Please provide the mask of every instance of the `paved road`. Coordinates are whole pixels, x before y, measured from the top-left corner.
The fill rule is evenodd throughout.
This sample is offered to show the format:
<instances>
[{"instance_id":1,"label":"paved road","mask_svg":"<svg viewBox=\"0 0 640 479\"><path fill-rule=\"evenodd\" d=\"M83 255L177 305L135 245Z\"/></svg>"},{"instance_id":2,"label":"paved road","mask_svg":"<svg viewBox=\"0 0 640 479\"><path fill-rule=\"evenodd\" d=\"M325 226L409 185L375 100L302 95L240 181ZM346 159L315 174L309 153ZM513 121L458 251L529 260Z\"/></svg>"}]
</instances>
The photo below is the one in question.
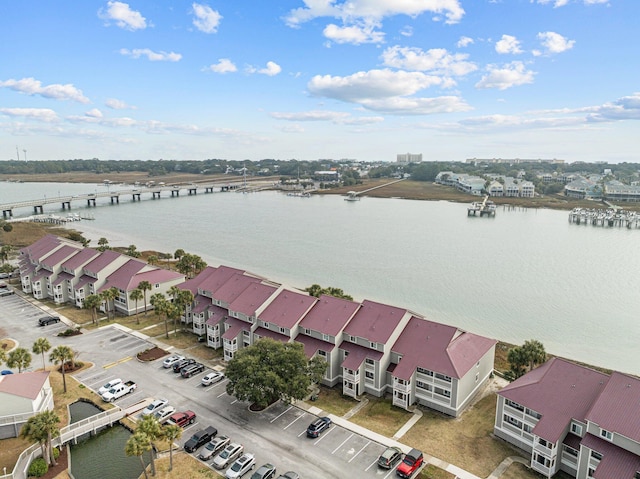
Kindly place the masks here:
<instances>
[{"instance_id":1,"label":"paved road","mask_svg":"<svg viewBox=\"0 0 640 479\"><path fill-rule=\"evenodd\" d=\"M68 327L62 322L43 327L37 327L37 319L46 314L43 309L18 295L8 297L0 298L0 327L5 335L14 339L22 346L30 350L34 340L45 335L54 347L63 343L78 352L78 360L94 363L93 367L74 376L93 391L115 377L135 381L139 387L132 393L115 402L118 406L127 407L148 398L166 398L177 410L192 409L197 413L197 422L186 429L180 442L184 443L194 432L209 425L214 425L219 432L244 445L246 451L255 453L257 466L269 462L275 464L279 472L294 470L306 478L353 477L393 477L393 471L378 470L375 461L384 448L382 444L334 424L317 439L307 439L306 427L316 416L295 406L279 403L260 413L249 412L247 403L240 402L226 394L224 381L208 387L201 386L201 379L210 369L189 379L185 379L162 366L162 359L149 363L141 363L134 358L136 353L154 345L141 335L110 326L76 336L61 338L55 335ZM32 368L39 369L41 358L34 356Z\"/></svg>"}]
</instances>

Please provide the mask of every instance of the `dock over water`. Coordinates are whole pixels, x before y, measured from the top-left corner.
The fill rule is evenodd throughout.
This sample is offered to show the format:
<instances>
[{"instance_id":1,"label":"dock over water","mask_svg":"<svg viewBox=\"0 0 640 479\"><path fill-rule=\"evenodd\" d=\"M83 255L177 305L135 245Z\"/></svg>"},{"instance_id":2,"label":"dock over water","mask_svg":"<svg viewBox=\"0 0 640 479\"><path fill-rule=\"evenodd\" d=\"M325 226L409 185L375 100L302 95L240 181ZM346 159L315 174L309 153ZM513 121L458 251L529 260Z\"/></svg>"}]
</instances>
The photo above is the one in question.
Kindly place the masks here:
<instances>
[{"instance_id":1,"label":"dock over water","mask_svg":"<svg viewBox=\"0 0 640 479\"><path fill-rule=\"evenodd\" d=\"M640 214L635 212L612 208L602 209L574 208L569 214L569 222L579 225L583 224L588 225L608 227L625 227L629 229L640 227Z\"/></svg>"}]
</instances>

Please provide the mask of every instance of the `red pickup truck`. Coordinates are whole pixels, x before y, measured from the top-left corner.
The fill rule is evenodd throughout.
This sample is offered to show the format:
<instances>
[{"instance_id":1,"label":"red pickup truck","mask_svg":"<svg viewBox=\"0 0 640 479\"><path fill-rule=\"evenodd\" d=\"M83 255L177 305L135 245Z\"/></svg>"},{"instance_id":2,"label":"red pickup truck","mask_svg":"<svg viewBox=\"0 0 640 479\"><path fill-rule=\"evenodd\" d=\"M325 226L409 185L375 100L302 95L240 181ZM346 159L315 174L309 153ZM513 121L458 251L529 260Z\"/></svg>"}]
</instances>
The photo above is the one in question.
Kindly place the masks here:
<instances>
[{"instance_id":1,"label":"red pickup truck","mask_svg":"<svg viewBox=\"0 0 640 479\"><path fill-rule=\"evenodd\" d=\"M396 470L397 475L405 479L409 479L423 464L423 453L417 449L413 449L407 454L406 454L402 462L401 462Z\"/></svg>"},{"instance_id":2,"label":"red pickup truck","mask_svg":"<svg viewBox=\"0 0 640 479\"><path fill-rule=\"evenodd\" d=\"M167 424L172 425L176 425L182 427L189 425L194 423L196 419L196 413L190 410L186 410L188 411L173 413L175 414L171 415L167 421Z\"/></svg>"}]
</instances>

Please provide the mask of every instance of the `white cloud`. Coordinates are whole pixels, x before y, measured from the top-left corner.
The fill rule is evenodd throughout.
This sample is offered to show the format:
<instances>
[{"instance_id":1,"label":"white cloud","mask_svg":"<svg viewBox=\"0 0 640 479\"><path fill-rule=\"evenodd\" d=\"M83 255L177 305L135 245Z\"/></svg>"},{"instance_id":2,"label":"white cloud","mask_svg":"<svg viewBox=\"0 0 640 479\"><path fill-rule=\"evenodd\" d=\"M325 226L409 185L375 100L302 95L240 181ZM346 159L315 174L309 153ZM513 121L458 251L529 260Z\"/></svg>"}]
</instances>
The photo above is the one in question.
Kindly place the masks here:
<instances>
[{"instance_id":1,"label":"white cloud","mask_svg":"<svg viewBox=\"0 0 640 479\"><path fill-rule=\"evenodd\" d=\"M86 112L85 115L90 117L97 118L102 118L103 116L102 112L99 109L95 108Z\"/></svg>"},{"instance_id":2,"label":"white cloud","mask_svg":"<svg viewBox=\"0 0 640 479\"><path fill-rule=\"evenodd\" d=\"M474 40L471 38L466 36L462 36L455 45L459 48L463 48L468 46L469 45L474 43Z\"/></svg>"},{"instance_id":3,"label":"white cloud","mask_svg":"<svg viewBox=\"0 0 640 479\"><path fill-rule=\"evenodd\" d=\"M400 69L419 71L429 71L434 73L461 76L465 75L477 69L477 67L474 63L467 61L468 54L451 54L445 49L430 49L425 52L419 48L393 46L385 50L382 55L384 65Z\"/></svg>"},{"instance_id":4,"label":"white cloud","mask_svg":"<svg viewBox=\"0 0 640 479\"><path fill-rule=\"evenodd\" d=\"M347 43L357 45L367 43L383 43L385 36L384 32L373 30L380 26L377 24L356 25L340 27L334 24L328 24L323 31L323 35L330 40L336 43L343 44Z\"/></svg>"},{"instance_id":5,"label":"white cloud","mask_svg":"<svg viewBox=\"0 0 640 479\"><path fill-rule=\"evenodd\" d=\"M107 99L105 103L105 105L109 108L117 110L128 109L136 109L136 107L128 105L127 103L121 100L115 99Z\"/></svg>"},{"instance_id":6,"label":"white cloud","mask_svg":"<svg viewBox=\"0 0 640 479\"><path fill-rule=\"evenodd\" d=\"M516 86L531 83L533 83L535 72L526 69L525 65L519 61L515 61L500 67L493 65L487 66L488 74L483 76L482 78L475 86L482 89L491 88L496 88L503 90Z\"/></svg>"},{"instance_id":7,"label":"white cloud","mask_svg":"<svg viewBox=\"0 0 640 479\"><path fill-rule=\"evenodd\" d=\"M71 84L54 84L43 86L41 82L32 78L24 78L19 80L12 79L4 81L0 81L0 87L5 87L15 91L29 95L39 95L45 98L60 100L70 100L85 104L91 101L83 95L82 91L78 89Z\"/></svg>"},{"instance_id":8,"label":"white cloud","mask_svg":"<svg viewBox=\"0 0 640 479\"><path fill-rule=\"evenodd\" d=\"M335 121L349 117L349 113L333 111L312 110L314 111L298 112L273 112L269 115L275 119L291 121Z\"/></svg>"},{"instance_id":9,"label":"white cloud","mask_svg":"<svg viewBox=\"0 0 640 479\"><path fill-rule=\"evenodd\" d=\"M220 58L216 64L212 64L208 67L206 69L216 73L223 73L221 74L227 73L236 72L237 68L235 64L229 59L225 58Z\"/></svg>"},{"instance_id":10,"label":"white cloud","mask_svg":"<svg viewBox=\"0 0 640 479\"><path fill-rule=\"evenodd\" d=\"M590 121L601 121L624 120L640 120L640 92L637 92L629 96L623 97L611 103L607 103L594 109L594 112L586 118Z\"/></svg>"},{"instance_id":11,"label":"white cloud","mask_svg":"<svg viewBox=\"0 0 640 479\"><path fill-rule=\"evenodd\" d=\"M554 32L549 31L545 32L538 33L537 37L540 41L546 52L547 53L552 54L561 53L570 49L574 47L575 41L573 40L569 40L561 35Z\"/></svg>"},{"instance_id":12,"label":"white cloud","mask_svg":"<svg viewBox=\"0 0 640 479\"><path fill-rule=\"evenodd\" d=\"M268 61L265 68L258 69L258 68L252 66L248 66L246 70L249 73L256 73L263 74L269 76L273 76L278 75L281 71L281 67L276 63L272 61Z\"/></svg>"},{"instance_id":13,"label":"white cloud","mask_svg":"<svg viewBox=\"0 0 640 479\"><path fill-rule=\"evenodd\" d=\"M0 113L4 115L16 118L22 118L46 122L53 122L59 119L58 118L54 110L41 108L0 108Z\"/></svg>"},{"instance_id":14,"label":"white cloud","mask_svg":"<svg viewBox=\"0 0 640 479\"><path fill-rule=\"evenodd\" d=\"M193 21L194 26L200 31L207 33L216 33L221 20L223 18L221 14L207 5L195 3L192 4L193 13L195 17Z\"/></svg>"},{"instance_id":15,"label":"white cloud","mask_svg":"<svg viewBox=\"0 0 640 479\"><path fill-rule=\"evenodd\" d=\"M407 115L425 115L443 113L449 113L467 111L472 109L464 100L456 96L443 96L432 98L396 97L376 100L375 99L364 101L361 104L366 108L376 111L390 114Z\"/></svg>"},{"instance_id":16,"label":"white cloud","mask_svg":"<svg viewBox=\"0 0 640 479\"><path fill-rule=\"evenodd\" d=\"M517 54L522 53L523 50L520 47L520 41L516 37L509 35L503 34L501 40L497 41L494 49L500 54Z\"/></svg>"},{"instance_id":17,"label":"white cloud","mask_svg":"<svg viewBox=\"0 0 640 479\"><path fill-rule=\"evenodd\" d=\"M531 0L532 3L544 4L548 4L552 3L555 9L556 8L568 5L570 2L570 0ZM583 0L581 1L586 5L607 4L609 0ZM581 3L580 0L576 0L575 3Z\"/></svg>"},{"instance_id":18,"label":"white cloud","mask_svg":"<svg viewBox=\"0 0 640 479\"><path fill-rule=\"evenodd\" d=\"M121 28L133 31L146 28L147 26L146 19L138 12L130 9L129 5L126 3L115 1L108 1L107 7L99 10L98 15L101 19L106 20L108 25L113 20L117 26Z\"/></svg>"},{"instance_id":19,"label":"white cloud","mask_svg":"<svg viewBox=\"0 0 640 479\"><path fill-rule=\"evenodd\" d=\"M410 26L404 26L400 31L400 33L402 36L409 37L413 36L413 28Z\"/></svg>"},{"instance_id":20,"label":"white cloud","mask_svg":"<svg viewBox=\"0 0 640 479\"><path fill-rule=\"evenodd\" d=\"M120 54L136 59L142 57L146 57L150 61L165 61L176 62L181 61L182 55L174 52L166 52L162 51L158 52L155 52L147 48L143 49L137 49L129 50L124 48L120 50Z\"/></svg>"},{"instance_id":21,"label":"white cloud","mask_svg":"<svg viewBox=\"0 0 640 479\"><path fill-rule=\"evenodd\" d=\"M352 0L339 3L335 0L304 0L305 7L297 8L290 11L285 21L290 27L297 27L301 24L319 17L328 17L340 19L348 24L364 19L378 21L384 18L399 15L406 15L412 17L416 17L426 12L436 14L435 20L442 15L446 18L445 22L451 24L459 22L465 13L458 0Z\"/></svg>"}]
</instances>

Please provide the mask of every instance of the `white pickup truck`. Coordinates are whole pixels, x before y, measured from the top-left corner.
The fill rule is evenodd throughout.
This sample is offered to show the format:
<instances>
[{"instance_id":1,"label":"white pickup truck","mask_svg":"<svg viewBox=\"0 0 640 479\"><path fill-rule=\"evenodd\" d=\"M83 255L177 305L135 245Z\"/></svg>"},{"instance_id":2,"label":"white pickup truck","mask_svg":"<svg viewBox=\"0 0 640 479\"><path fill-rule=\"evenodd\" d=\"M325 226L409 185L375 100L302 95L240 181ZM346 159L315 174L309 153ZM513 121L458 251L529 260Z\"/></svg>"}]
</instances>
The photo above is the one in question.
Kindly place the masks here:
<instances>
[{"instance_id":1,"label":"white pickup truck","mask_svg":"<svg viewBox=\"0 0 640 479\"><path fill-rule=\"evenodd\" d=\"M123 383L118 384L106 392L101 395L103 401L108 402L112 402L132 392L136 389L137 385L134 381L128 381Z\"/></svg>"}]
</instances>

